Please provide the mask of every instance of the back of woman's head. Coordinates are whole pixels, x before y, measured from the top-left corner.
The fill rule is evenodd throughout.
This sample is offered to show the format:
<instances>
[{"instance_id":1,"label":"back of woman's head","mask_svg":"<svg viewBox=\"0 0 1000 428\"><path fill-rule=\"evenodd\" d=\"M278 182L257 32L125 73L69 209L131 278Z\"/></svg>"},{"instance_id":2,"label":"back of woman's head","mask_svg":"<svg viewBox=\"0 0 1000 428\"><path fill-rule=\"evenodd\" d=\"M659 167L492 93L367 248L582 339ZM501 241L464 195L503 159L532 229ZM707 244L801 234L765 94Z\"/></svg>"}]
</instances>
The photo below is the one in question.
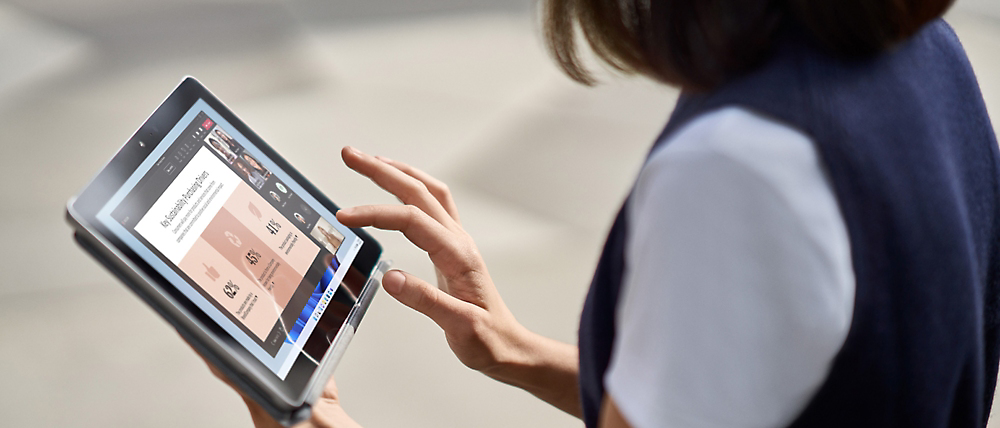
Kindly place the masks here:
<instances>
[{"instance_id":1,"label":"back of woman's head","mask_svg":"<svg viewBox=\"0 0 1000 428\"><path fill-rule=\"evenodd\" d=\"M571 78L590 85L595 81L581 61L575 37L577 26L598 57L618 70L643 74L663 82L693 89L710 89L751 69L766 59L780 31L793 27L833 54L847 58L861 58L882 52L912 35L928 22L942 15L954 0L546 0L545 31L550 51Z\"/></svg>"}]
</instances>

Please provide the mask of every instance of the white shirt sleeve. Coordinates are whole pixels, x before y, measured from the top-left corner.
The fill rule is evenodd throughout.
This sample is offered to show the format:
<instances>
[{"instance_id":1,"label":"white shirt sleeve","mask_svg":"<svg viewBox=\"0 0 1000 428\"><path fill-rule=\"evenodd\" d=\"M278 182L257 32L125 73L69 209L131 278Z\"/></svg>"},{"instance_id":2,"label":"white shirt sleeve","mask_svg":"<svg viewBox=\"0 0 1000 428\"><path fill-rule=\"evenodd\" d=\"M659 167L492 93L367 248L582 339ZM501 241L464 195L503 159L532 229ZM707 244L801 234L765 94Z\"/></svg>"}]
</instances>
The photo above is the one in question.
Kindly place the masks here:
<instances>
[{"instance_id":1,"label":"white shirt sleeve","mask_svg":"<svg viewBox=\"0 0 1000 428\"><path fill-rule=\"evenodd\" d=\"M617 330L610 367L605 377L607 392L633 427L778 427L792 422L825 380L833 359L845 340L853 313L855 284L845 223L810 137L792 128L736 106L704 114L686 126L653 154L640 175L630 206L622 294L616 314Z\"/></svg>"}]
</instances>

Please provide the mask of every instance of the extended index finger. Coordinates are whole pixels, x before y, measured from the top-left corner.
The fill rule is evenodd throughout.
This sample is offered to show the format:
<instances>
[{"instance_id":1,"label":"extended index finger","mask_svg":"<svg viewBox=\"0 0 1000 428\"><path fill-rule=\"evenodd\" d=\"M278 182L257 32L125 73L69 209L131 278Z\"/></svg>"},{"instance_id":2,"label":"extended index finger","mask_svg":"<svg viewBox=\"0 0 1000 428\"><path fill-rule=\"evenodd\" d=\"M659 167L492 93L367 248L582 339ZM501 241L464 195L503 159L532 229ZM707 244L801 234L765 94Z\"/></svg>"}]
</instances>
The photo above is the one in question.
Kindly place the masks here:
<instances>
[{"instance_id":1,"label":"extended index finger","mask_svg":"<svg viewBox=\"0 0 1000 428\"><path fill-rule=\"evenodd\" d=\"M385 230L395 230L403 233L408 240L418 247L427 252L433 263L449 275L468 270L468 259L462 255L466 252L452 232L433 219L425 212L411 205L370 205L342 209L336 213L338 221L349 227L365 227L370 226Z\"/></svg>"},{"instance_id":2,"label":"extended index finger","mask_svg":"<svg viewBox=\"0 0 1000 428\"><path fill-rule=\"evenodd\" d=\"M451 215L431 193L425 184L416 178L385 162L351 147L345 147L342 151L342 156L348 167L369 178L379 186L399 198L404 204L413 205L425 212L431 217L449 229L457 224Z\"/></svg>"},{"instance_id":3,"label":"extended index finger","mask_svg":"<svg viewBox=\"0 0 1000 428\"><path fill-rule=\"evenodd\" d=\"M380 156L374 156L378 159L421 181L455 221L460 223L457 207L447 185L443 182L421 170L405 163Z\"/></svg>"}]
</instances>

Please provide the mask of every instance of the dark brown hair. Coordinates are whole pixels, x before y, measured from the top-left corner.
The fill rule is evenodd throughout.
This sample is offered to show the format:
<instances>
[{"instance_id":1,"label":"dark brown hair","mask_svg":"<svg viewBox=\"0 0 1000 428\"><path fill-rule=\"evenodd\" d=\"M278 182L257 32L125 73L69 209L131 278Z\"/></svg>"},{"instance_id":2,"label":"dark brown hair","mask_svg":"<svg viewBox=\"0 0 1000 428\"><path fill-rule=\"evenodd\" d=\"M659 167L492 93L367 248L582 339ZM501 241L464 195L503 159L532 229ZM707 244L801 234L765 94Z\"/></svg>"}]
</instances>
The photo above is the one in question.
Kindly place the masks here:
<instances>
[{"instance_id":1,"label":"dark brown hair","mask_svg":"<svg viewBox=\"0 0 1000 428\"><path fill-rule=\"evenodd\" d=\"M663 82L691 89L710 89L751 69L766 59L779 32L783 29L796 28L834 54L845 57L863 57L878 53L909 37L931 20L942 15L954 0L546 0L544 15L545 35L550 52L570 77L584 84L593 84L595 80L579 56L576 37L578 28L597 57L619 71L642 74Z\"/></svg>"}]
</instances>

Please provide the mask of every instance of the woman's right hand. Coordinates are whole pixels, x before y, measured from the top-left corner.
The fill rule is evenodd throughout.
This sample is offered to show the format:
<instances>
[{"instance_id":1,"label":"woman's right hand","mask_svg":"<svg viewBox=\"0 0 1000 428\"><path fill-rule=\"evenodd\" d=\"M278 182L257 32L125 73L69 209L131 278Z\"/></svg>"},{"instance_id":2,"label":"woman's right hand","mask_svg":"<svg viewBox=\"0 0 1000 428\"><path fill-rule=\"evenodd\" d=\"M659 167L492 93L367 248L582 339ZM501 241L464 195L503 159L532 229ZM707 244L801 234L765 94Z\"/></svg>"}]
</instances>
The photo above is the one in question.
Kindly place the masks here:
<instances>
[{"instance_id":1,"label":"woman's right hand","mask_svg":"<svg viewBox=\"0 0 1000 428\"><path fill-rule=\"evenodd\" d=\"M342 156L346 164L398 198L403 205L368 205L339 210L337 220L350 227L373 227L401 232L415 245L427 252L437 271L438 288L411 274L397 270L387 271L382 280L384 290L402 303L428 316L444 331L448 344L462 363L493 378L522 388L568 413L579 416L581 412L577 390L578 364L576 347L545 338L529 331L517 322L502 300L472 239L461 226L455 204L447 186L425 173L401 162L369 155L345 146Z\"/></svg>"},{"instance_id":2,"label":"woman's right hand","mask_svg":"<svg viewBox=\"0 0 1000 428\"><path fill-rule=\"evenodd\" d=\"M438 180L406 164L381 157L375 157L348 147L342 151L343 159L350 168L370 178L378 185L398 198L404 205L369 205L340 210L337 214L338 221L350 227L370 226L402 232L410 241L427 252L438 273L438 288L411 274L395 270L386 273L383 279L383 289L402 303L428 316L441 327L453 352L467 366L487 374L496 373L507 363L518 359L518 344L527 333L515 319L499 296L476 245L460 224L456 207L448 187Z\"/></svg>"}]
</instances>

